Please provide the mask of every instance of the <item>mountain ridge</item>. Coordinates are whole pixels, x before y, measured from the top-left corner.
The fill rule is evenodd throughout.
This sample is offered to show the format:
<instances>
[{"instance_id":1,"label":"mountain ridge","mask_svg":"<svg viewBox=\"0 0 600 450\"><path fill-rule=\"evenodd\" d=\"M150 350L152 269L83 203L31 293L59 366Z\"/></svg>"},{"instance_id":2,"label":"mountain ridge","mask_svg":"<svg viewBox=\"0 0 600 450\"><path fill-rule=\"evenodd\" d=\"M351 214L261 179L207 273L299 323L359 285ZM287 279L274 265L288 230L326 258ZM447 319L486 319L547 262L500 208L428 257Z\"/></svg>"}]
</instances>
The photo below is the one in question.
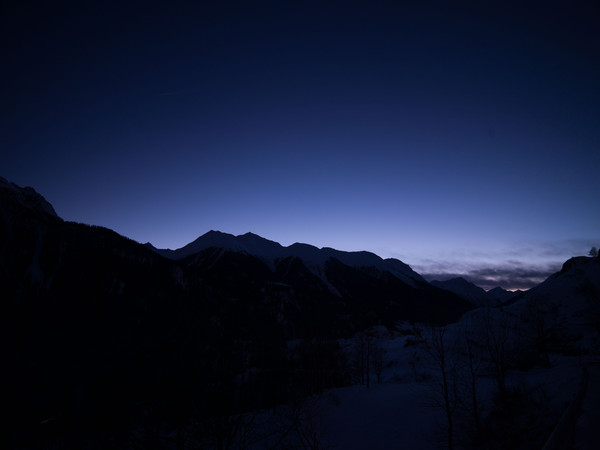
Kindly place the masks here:
<instances>
[{"instance_id":1,"label":"mountain ridge","mask_svg":"<svg viewBox=\"0 0 600 450\"><path fill-rule=\"evenodd\" d=\"M439 288L447 290L456 294L470 301L477 306L498 306L510 301L518 296L523 294L524 291L507 291L500 287L496 287L487 291L462 277L455 277L444 281L434 280L430 281L431 284Z\"/></svg>"},{"instance_id":2,"label":"mountain ridge","mask_svg":"<svg viewBox=\"0 0 600 450\"><path fill-rule=\"evenodd\" d=\"M551 337L543 351L584 345L592 351L598 347L596 341L577 335L580 326L595 327L600 313L597 300L600 293L600 259L572 259L537 288L500 308L475 308L471 301L412 276L402 261L382 258L368 252L346 252L297 243L286 247L251 233L235 236L213 231L196 243L196 251L178 260L164 257L150 244L140 244L107 228L64 221L53 214L37 192L1 181L0 186L0 351L4 356L2 395L5 409L12 412L5 422L9 440L24 448L48 448L60 445L37 445L37 441L79 448L91 436L106 445L107 429L116 440L123 429L137 437L140 429L155 430L158 423L172 436L171 424L187 425L281 405L326 389L350 384L358 359L349 360L347 350L340 342L367 335L374 327L399 334L408 327L425 330L438 325L461 324L458 319L511 313L510 318L523 316L544 330L556 329L558 340ZM578 318L572 327L562 326L566 313Z\"/></svg>"},{"instance_id":3,"label":"mountain ridge","mask_svg":"<svg viewBox=\"0 0 600 450\"><path fill-rule=\"evenodd\" d=\"M435 286L452 292L468 300L478 306L497 306L498 302L488 296L486 291L462 277L457 277L444 281L432 280L430 283Z\"/></svg>"},{"instance_id":4,"label":"mountain ridge","mask_svg":"<svg viewBox=\"0 0 600 450\"><path fill-rule=\"evenodd\" d=\"M251 232L236 236L232 234L211 230L188 244L176 250L164 249L158 249L148 242L146 245L164 257L174 260L183 259L194 254L212 247L223 248L234 251L242 252L259 257L272 266L277 260L292 257L298 257L315 270L323 266L328 259L334 258L352 267L375 267L381 270L385 270L402 280L414 286L416 283L425 282L422 276L410 268L410 266L395 258L384 259L370 251L359 251L347 252L328 247L319 248L310 244L297 242L287 247Z\"/></svg>"},{"instance_id":5,"label":"mountain ridge","mask_svg":"<svg viewBox=\"0 0 600 450\"><path fill-rule=\"evenodd\" d=\"M0 188L3 203L0 228L7 230L0 245L0 266L8 299L41 298L112 298L115 294L132 296L144 302L144 297L152 298L160 291L162 296L212 297L217 293L228 302L253 292L252 301L260 303L273 286L293 280L290 292L277 291L269 296L294 298L287 322L301 319L308 324L310 315L297 315L297 310L305 309L315 316L320 314L320 308L329 308L332 320L340 324L333 333L346 333L357 327L374 325L383 321L391 325L397 320L453 321L471 306L459 297L433 287L407 265L396 259L383 259L370 252L348 252L298 243L286 247L252 233L236 236L213 230L201 236L178 252L157 249L149 243L141 244L102 227L66 222L56 216L50 204L32 189L20 187L3 181ZM289 329L307 330L306 324L297 324ZM324 323L319 330L329 333L333 330ZM311 302L311 297L322 298L321 305ZM162 267L161 274L155 273L157 267ZM378 292L377 298L372 298L371 292ZM155 274L145 279L146 272ZM154 285L160 279L161 286Z\"/></svg>"}]
</instances>

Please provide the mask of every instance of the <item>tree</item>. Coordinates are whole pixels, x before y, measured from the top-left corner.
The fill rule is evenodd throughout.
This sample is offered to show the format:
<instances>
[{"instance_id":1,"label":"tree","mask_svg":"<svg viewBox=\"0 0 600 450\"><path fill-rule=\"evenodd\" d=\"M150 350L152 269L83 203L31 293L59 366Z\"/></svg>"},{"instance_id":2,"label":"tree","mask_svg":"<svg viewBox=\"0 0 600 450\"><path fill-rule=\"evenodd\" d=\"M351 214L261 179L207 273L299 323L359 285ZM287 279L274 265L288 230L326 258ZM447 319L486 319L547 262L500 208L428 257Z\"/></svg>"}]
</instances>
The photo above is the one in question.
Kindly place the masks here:
<instances>
[{"instance_id":1,"label":"tree","mask_svg":"<svg viewBox=\"0 0 600 450\"><path fill-rule=\"evenodd\" d=\"M514 327L510 316L501 310L493 310L488 307L482 309L482 322L484 329L483 343L492 366L498 394L500 399L505 400L507 391L506 378L511 356L511 341Z\"/></svg>"},{"instance_id":2,"label":"tree","mask_svg":"<svg viewBox=\"0 0 600 450\"><path fill-rule=\"evenodd\" d=\"M527 326L527 331L533 344L531 347L539 354L532 358L533 355L526 355L530 364L541 363L547 367L551 367L550 354L550 346L553 339L554 330L557 320L557 315L556 306L543 297L534 295L528 299L523 312L522 319Z\"/></svg>"},{"instance_id":3,"label":"tree","mask_svg":"<svg viewBox=\"0 0 600 450\"><path fill-rule=\"evenodd\" d=\"M447 341L446 334L446 327L440 326L432 326L429 353L441 377L436 387L437 395L439 395L441 401L435 400L444 411L447 421L447 446L449 450L453 450L454 436L454 415L458 402L456 363L451 346Z\"/></svg>"},{"instance_id":4,"label":"tree","mask_svg":"<svg viewBox=\"0 0 600 450\"><path fill-rule=\"evenodd\" d=\"M372 365L378 384L381 384L382 380L382 374L384 367L385 359L384 357L385 353L385 349L382 341L380 337L375 339L372 343L372 349L371 353Z\"/></svg>"},{"instance_id":5,"label":"tree","mask_svg":"<svg viewBox=\"0 0 600 450\"><path fill-rule=\"evenodd\" d=\"M462 345L462 349L465 355L467 373L465 377L465 382L469 395L470 401L465 401L466 408L472 418L475 431L476 440L481 439L482 430L478 391L478 378L481 366L483 361L482 356L482 350L478 341L479 332L475 323L471 318L465 320L461 334Z\"/></svg>"},{"instance_id":6,"label":"tree","mask_svg":"<svg viewBox=\"0 0 600 450\"><path fill-rule=\"evenodd\" d=\"M597 248L594 246L592 246L589 252L589 256L594 257L598 257L599 253Z\"/></svg>"},{"instance_id":7,"label":"tree","mask_svg":"<svg viewBox=\"0 0 600 450\"><path fill-rule=\"evenodd\" d=\"M270 428L274 428L273 432L263 436L263 448L271 450L283 449L314 450L329 448L325 438L328 431L326 424L323 420L322 402L320 397L312 397L294 401L286 405L276 407L269 420L273 421ZM259 448L255 445L250 448Z\"/></svg>"},{"instance_id":8,"label":"tree","mask_svg":"<svg viewBox=\"0 0 600 450\"><path fill-rule=\"evenodd\" d=\"M382 380L382 374L385 363L385 350L381 336L370 337L364 332L359 332L355 337L353 352L354 366L355 372L359 383L370 387L373 382L371 374L375 374L375 381L380 384Z\"/></svg>"},{"instance_id":9,"label":"tree","mask_svg":"<svg viewBox=\"0 0 600 450\"><path fill-rule=\"evenodd\" d=\"M354 357L355 370L356 370L360 384L370 387L370 378L372 358L371 356L372 346L371 339L364 333L362 332L357 334L355 338Z\"/></svg>"}]
</instances>

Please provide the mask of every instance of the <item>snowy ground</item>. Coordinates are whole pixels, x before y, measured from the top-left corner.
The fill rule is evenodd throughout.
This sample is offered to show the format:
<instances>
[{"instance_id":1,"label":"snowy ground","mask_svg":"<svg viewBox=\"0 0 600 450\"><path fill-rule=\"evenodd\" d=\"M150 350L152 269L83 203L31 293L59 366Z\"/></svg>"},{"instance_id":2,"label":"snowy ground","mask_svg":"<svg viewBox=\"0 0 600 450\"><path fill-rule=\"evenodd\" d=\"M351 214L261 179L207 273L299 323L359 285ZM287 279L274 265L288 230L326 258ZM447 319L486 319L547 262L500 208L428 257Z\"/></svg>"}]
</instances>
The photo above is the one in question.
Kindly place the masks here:
<instances>
[{"instance_id":1,"label":"snowy ground","mask_svg":"<svg viewBox=\"0 0 600 450\"><path fill-rule=\"evenodd\" d=\"M600 436L599 432L600 428L600 363L596 362L589 365L589 378L586 393L581 408L580 414L576 425L574 438L575 448L584 450L600 448Z\"/></svg>"},{"instance_id":2,"label":"snowy ground","mask_svg":"<svg viewBox=\"0 0 600 450\"><path fill-rule=\"evenodd\" d=\"M423 384L413 382L398 384L389 383L370 387L356 386L332 390L323 399L324 448L355 449L395 449L399 448L422 449L436 448L439 428L435 426L436 422L443 420L442 410L433 409L427 406L425 400L427 396L426 388ZM432 430L433 425L436 430Z\"/></svg>"},{"instance_id":3,"label":"snowy ground","mask_svg":"<svg viewBox=\"0 0 600 450\"><path fill-rule=\"evenodd\" d=\"M503 308L479 308L468 313L458 322L445 328L443 339L448 345L446 368L455 373L455 392L461 406L454 411L455 448L518 449L542 448L551 436L557 436L565 417L571 417L566 435L555 448L600 449L600 337L598 331L600 279L594 262L585 257L569 261L570 266L553 276L518 302ZM384 368L379 377L373 374L369 386L358 385L328 390L300 405L283 406L254 418L251 428L257 432L252 449L278 448L361 449L424 449L447 448L447 418L443 409L444 397L440 395L440 362L435 355L431 328L400 324L393 333L384 327L374 327L355 339L340 341L350 362L349 370L355 369L351 362L365 346L365 335L383 349ZM472 350L479 355L476 381L478 406L482 422L477 436L470 392L469 354ZM499 402L493 343L501 342L502 352L507 354L506 391ZM480 439L480 447L472 445L476 436ZM285 430L285 440L280 438L281 432L271 430ZM381 384L374 383L380 377Z\"/></svg>"},{"instance_id":4,"label":"snowy ground","mask_svg":"<svg viewBox=\"0 0 600 450\"><path fill-rule=\"evenodd\" d=\"M435 369L428 360L428 356L422 345L412 345L418 338L414 336L388 338L385 343L387 366L383 374L383 383L369 387L355 386L332 390L321 397L322 412L327 448L352 449L370 448L375 449L389 449L404 448L411 449L444 448L445 417L441 408L432 406L433 391L431 378L436 376ZM546 420L550 430L569 404L574 400L581 385L584 366L590 367L590 382L584 405L584 414L580 420L578 434L600 429L600 365L589 365L588 357L551 355L551 368L535 367L526 371L512 370L508 373L507 385L511 388L531 392L542 401L547 409L541 415L540 420ZM483 414L489 413L495 389L494 380L488 372L478 379L478 388ZM448 329L449 339L457 335L459 326ZM600 448L582 445L577 448ZM422 336L428 332L422 329Z\"/></svg>"},{"instance_id":5,"label":"snowy ground","mask_svg":"<svg viewBox=\"0 0 600 450\"><path fill-rule=\"evenodd\" d=\"M401 331L391 332L383 327L376 327L366 333L384 347L384 365L380 384L375 383L375 374L371 378L371 386L358 385L328 390L305 403L303 413L310 423L308 428L318 446L298 445L291 437L296 431L288 433L287 447L272 447L273 440L259 440L252 449L275 448L311 448L348 450L359 449L424 449L447 448L446 433L447 422L439 392L439 369L426 342L431 336L429 327L413 327L407 324L397 328ZM569 405L573 403L581 389L585 368L589 369L589 381L578 422L571 439L577 449L600 448L596 432L600 427L600 364L593 362L599 360L597 331L588 325L591 316L578 312L587 299L565 298L556 303L555 323L560 323L565 336L580 335L572 343L566 342L560 347L567 356L549 354L549 367L542 367L539 361L526 364L527 370L510 369L507 374L506 387L516 399L514 409L499 411L493 400L498 388L489 361L483 364L477 379L477 393L482 418L491 417L484 432L494 448L542 448ZM469 329L500 329L507 319L514 320L511 352L531 344L531 331L527 327L539 322L523 321L522 317L531 314L526 305L515 305L505 313L499 310L473 311L458 322L446 328L445 339L449 342L464 342ZM340 342L350 356L356 352L357 339ZM455 426L457 441L470 442L464 433L465 427ZM274 420L265 415L260 421L264 429L269 429ZM455 425L466 418L464 411L461 418L457 412ZM484 339L485 334L470 334L474 338ZM279 429L285 428L285 419L278 423ZM504 445L513 441L519 445Z\"/></svg>"},{"instance_id":6,"label":"snowy ground","mask_svg":"<svg viewBox=\"0 0 600 450\"><path fill-rule=\"evenodd\" d=\"M386 372L387 382L369 387L355 386L331 390L322 395L320 401L320 411L323 428L323 448L344 449L422 449L445 448L445 417L441 408L432 405L432 382L410 380L412 368L405 363L414 356L415 350L403 348L405 337L388 343L389 353L398 357L395 366ZM553 417L558 418L562 411L577 393L582 374L581 366L577 358L554 358L552 369L536 368L525 372L515 371L509 374L508 386L529 388L545 396L553 411ZM489 377L483 377L478 381L484 414L489 410L495 382Z\"/></svg>"}]
</instances>

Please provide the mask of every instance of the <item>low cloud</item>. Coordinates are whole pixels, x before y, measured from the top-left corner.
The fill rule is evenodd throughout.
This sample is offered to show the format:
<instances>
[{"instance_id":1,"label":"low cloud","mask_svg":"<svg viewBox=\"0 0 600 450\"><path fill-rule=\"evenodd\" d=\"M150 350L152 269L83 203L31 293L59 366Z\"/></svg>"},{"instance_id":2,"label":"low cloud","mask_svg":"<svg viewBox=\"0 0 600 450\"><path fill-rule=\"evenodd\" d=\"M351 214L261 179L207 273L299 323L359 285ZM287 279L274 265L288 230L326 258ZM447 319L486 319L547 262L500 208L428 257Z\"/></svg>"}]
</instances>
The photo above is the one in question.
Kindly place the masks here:
<instances>
[{"instance_id":1,"label":"low cloud","mask_svg":"<svg viewBox=\"0 0 600 450\"><path fill-rule=\"evenodd\" d=\"M592 246L597 246L600 244L597 239L591 238L580 238L578 239L569 239L553 242L538 242L525 246L514 251L515 257L521 257L525 254L534 254L541 258L564 259L572 256L587 255Z\"/></svg>"},{"instance_id":2,"label":"low cloud","mask_svg":"<svg viewBox=\"0 0 600 450\"><path fill-rule=\"evenodd\" d=\"M424 269L421 273L424 278L429 281L434 280L438 280L442 281L457 277L462 277L474 284L481 287L486 290L499 286L505 289L512 290L518 289L525 290L529 289L539 284L552 274L561 269L561 263L550 263L541 267L539 266L528 266L515 261L508 261L500 265L483 267L470 267L463 265L459 271L450 269L456 268L456 264L449 263L446 268L450 270L441 270L433 271ZM443 263L436 263L437 268L440 269Z\"/></svg>"},{"instance_id":3,"label":"low cloud","mask_svg":"<svg viewBox=\"0 0 600 450\"><path fill-rule=\"evenodd\" d=\"M461 277L487 290L499 286L505 289L513 290L518 289L524 290L529 289L544 281L547 277L561 269L563 263L573 256L587 255L593 243L599 240L587 238L564 240L551 243L541 242L518 243L513 247L494 252L483 249L472 251L459 251L444 255L443 259L417 258L411 266L428 281L437 280L443 281L456 277Z\"/></svg>"}]
</instances>

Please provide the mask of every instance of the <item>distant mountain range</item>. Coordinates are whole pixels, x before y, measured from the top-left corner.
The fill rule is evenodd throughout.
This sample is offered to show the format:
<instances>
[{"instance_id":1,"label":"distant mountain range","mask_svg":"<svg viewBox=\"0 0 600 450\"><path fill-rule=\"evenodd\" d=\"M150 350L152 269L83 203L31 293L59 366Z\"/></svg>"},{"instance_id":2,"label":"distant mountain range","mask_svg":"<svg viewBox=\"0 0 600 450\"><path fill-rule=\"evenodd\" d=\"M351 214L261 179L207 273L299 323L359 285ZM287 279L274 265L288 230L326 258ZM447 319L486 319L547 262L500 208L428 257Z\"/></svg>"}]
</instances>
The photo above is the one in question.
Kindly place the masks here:
<instances>
[{"instance_id":1,"label":"distant mountain range","mask_svg":"<svg viewBox=\"0 0 600 450\"><path fill-rule=\"evenodd\" d=\"M25 436L24 447L38 445L25 439L43 432L40 423L50 423L60 417L60 426L95 435L102 430L88 431L88 427L129 428L132 420L144 422L150 410L171 419L181 414L210 414L221 405L235 405L236 410L287 401L299 393L308 394L325 386L338 385L349 375L334 339L350 336L375 324L394 328L398 322L450 323L474 306L466 300L431 285L399 260L384 260L368 252L348 253L301 244L285 247L252 234L237 237L210 231L188 246L174 252L157 250L126 238L106 228L63 221L45 199L32 188L22 188L0 178L0 296L2 304L0 336L5 382L0 394L12 417L4 424L10 432L6 436ZM306 369L318 354L328 370Z\"/></svg>"},{"instance_id":2,"label":"distant mountain range","mask_svg":"<svg viewBox=\"0 0 600 450\"><path fill-rule=\"evenodd\" d=\"M103 248L106 258L121 260L130 252L129 263L137 259L136 272L146 280L125 281L132 273L114 273L114 282L120 284L122 293L153 290L156 278L144 276L145 265L166 267L157 279L162 279L163 289L195 295L195 289L217 291L225 298L240 296L240 284L251 283L255 288L244 291L249 295L256 290L266 297L272 296L273 286L282 291L287 287L286 297L307 296L294 308L322 317L325 309L331 314L330 323L345 322L336 332L344 333L378 323L390 325L399 320L420 321L453 321L472 306L497 305L508 301L517 294L497 288L487 292L462 278L428 283L407 265L396 259L383 259L370 252L347 252L298 243L286 247L252 233L237 236L212 230L178 250L158 249L148 243L140 245L105 228L66 222L59 218L50 204L32 188L21 188L1 178L0 193L3 204L2 223L5 244L0 255L4 279L10 298L72 296L76 287L60 284L58 275L69 279L71 267L64 264L72 258L83 278L92 277L87 285L94 288L95 295L108 295L114 286L96 286L96 270L85 271L86 267L97 263L89 260L101 242L110 241L111 249ZM287 331L308 327L293 320L288 326ZM105 271L115 271L121 265L114 261L101 269ZM319 311L310 311L309 305L319 299ZM226 283L220 272L230 274ZM324 330L332 331L331 325L323 325ZM315 321L310 319L312 330ZM156 259L158 254L166 259Z\"/></svg>"},{"instance_id":3,"label":"distant mountain range","mask_svg":"<svg viewBox=\"0 0 600 450\"><path fill-rule=\"evenodd\" d=\"M340 294L325 276L325 263L332 258L346 265L357 269L369 267L392 274L401 281L414 287L425 282L424 278L400 260L392 258L384 259L370 252L365 251L355 252L347 252L325 247L320 249L309 244L297 243L286 247L252 233L237 236L217 231L210 231L178 250L158 249L150 243L145 243L146 247L167 258L174 260L180 260L211 248L220 248L224 250L254 256L260 259L270 267L274 268L278 260L292 257L300 259L307 268L327 285L333 293ZM430 284L444 290L451 292L477 306L496 306L508 301L523 291L512 292L496 287L488 292L461 277L451 279L443 281L434 280Z\"/></svg>"},{"instance_id":4,"label":"distant mountain range","mask_svg":"<svg viewBox=\"0 0 600 450\"><path fill-rule=\"evenodd\" d=\"M414 287L425 281L422 277L401 261L392 258L384 259L368 251L354 252L341 251L330 248L318 248L309 244L297 243L285 248L276 242L268 240L252 233L237 236L217 231L210 231L189 244L177 250L165 250L157 249L149 243L144 244L149 248L166 257L173 260L179 260L212 248L219 248L228 251L255 256L274 269L277 261L289 258L298 258L316 275L328 285L328 281L324 274L325 264L331 260L337 260L343 264L357 269L369 267L392 274L401 281Z\"/></svg>"},{"instance_id":5,"label":"distant mountain range","mask_svg":"<svg viewBox=\"0 0 600 450\"><path fill-rule=\"evenodd\" d=\"M572 289L587 299L598 295L598 259L569 260L562 270L531 291L517 294L497 289L487 292L462 279L428 283L401 260L381 258L370 252L346 252L297 243L286 247L251 233L239 236L210 231L179 250L162 250L135 242L106 228L63 221L50 204L32 188L22 188L0 177L0 276L1 318L0 337L5 381L1 396L12 417L5 424L14 436L24 436L24 446L34 446L42 424L60 419L61 425L97 435L101 430L132 426L130 421L145 421L152 410L176 423L180 414L212 414L214 408L235 404L237 410L288 401L300 392L306 395L328 386L343 384L348 370L336 344L338 338L351 336L376 324L393 329L401 322L448 324L479 305L516 307L531 298L538 302L558 291L567 300Z\"/></svg>"},{"instance_id":6,"label":"distant mountain range","mask_svg":"<svg viewBox=\"0 0 600 450\"><path fill-rule=\"evenodd\" d=\"M461 297L478 306L498 306L507 302L523 293L523 291L508 291L499 287L486 291L461 277L458 277L443 281L433 280L431 284L442 289L452 292Z\"/></svg>"},{"instance_id":7,"label":"distant mountain range","mask_svg":"<svg viewBox=\"0 0 600 450\"><path fill-rule=\"evenodd\" d=\"M96 296L141 296L141 292L166 290L165 295L183 295L196 296L209 290L224 298L236 298L243 295L261 304L271 297L285 297L287 306L277 313L286 324L286 332L294 336L299 329L313 328L321 319L323 332L347 333L362 327L384 322L390 326L397 320L424 321L453 321L472 306L463 299L430 285L407 265L396 259L383 259L370 252L346 252L299 243L286 247L251 233L239 237L212 230L179 250L157 250L150 244L140 245L107 229L62 221L48 202L31 188L21 188L3 179L0 186L3 205L2 216L4 242L0 256L8 298L17 301L25 297L57 299L81 295L81 283ZM291 316L298 315L301 309L306 318L292 321ZM149 276L159 267L163 268L159 276ZM155 286L159 279L161 284L160 289Z\"/></svg>"},{"instance_id":8,"label":"distant mountain range","mask_svg":"<svg viewBox=\"0 0 600 450\"><path fill-rule=\"evenodd\" d=\"M187 296L202 298L218 295L220 303L244 297L269 310L265 303L284 297L285 301L279 303L279 311L270 311L290 337L315 332L343 335L380 322L392 327L396 321L452 321L474 306L496 306L512 302L524 295L522 291L510 292L498 287L487 292L462 278L428 283L407 265L396 259L383 259L370 252L347 252L298 243L286 247L252 233L237 236L212 230L178 250L158 249L148 243L142 245L104 228L63 221L45 199L32 188L23 188L0 178L1 221L0 274L6 297L16 303L26 298L57 300L82 295L78 290L84 286L96 297L143 297L142 291L174 297Z\"/></svg>"}]
</instances>

